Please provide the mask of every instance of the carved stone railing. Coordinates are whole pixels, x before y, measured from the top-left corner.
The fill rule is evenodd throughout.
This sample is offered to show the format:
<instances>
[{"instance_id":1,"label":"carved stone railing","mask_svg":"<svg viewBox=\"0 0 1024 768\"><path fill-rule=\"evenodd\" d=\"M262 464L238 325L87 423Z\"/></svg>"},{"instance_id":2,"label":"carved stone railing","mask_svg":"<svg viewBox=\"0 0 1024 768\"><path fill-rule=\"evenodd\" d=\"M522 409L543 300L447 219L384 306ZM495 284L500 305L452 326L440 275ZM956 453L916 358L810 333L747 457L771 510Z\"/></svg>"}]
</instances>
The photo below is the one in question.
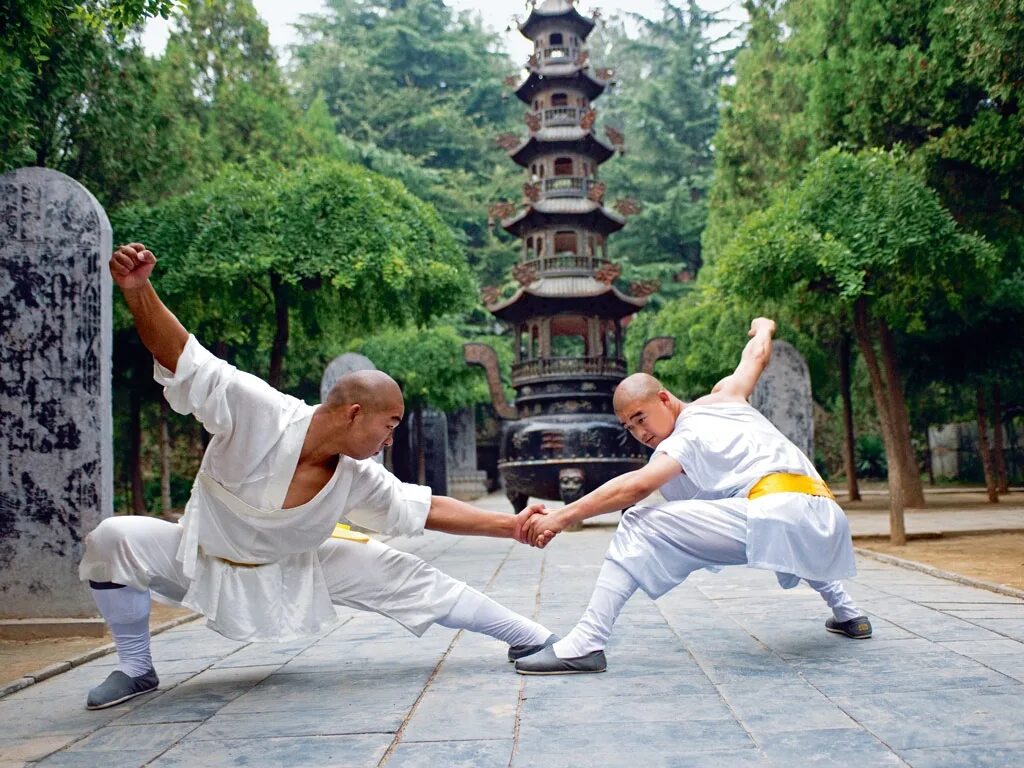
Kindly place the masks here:
<instances>
[{"instance_id":1,"label":"carved stone railing","mask_svg":"<svg viewBox=\"0 0 1024 768\"><path fill-rule=\"evenodd\" d=\"M558 126L574 126L579 125L584 110L578 107L567 106L544 109L541 114L542 123L545 127Z\"/></svg>"},{"instance_id":2,"label":"carved stone railing","mask_svg":"<svg viewBox=\"0 0 1024 768\"><path fill-rule=\"evenodd\" d=\"M558 357L525 361L512 364L511 375L513 386L525 380L551 376L593 376L624 377L627 371L625 361L620 359L597 357Z\"/></svg>"},{"instance_id":3,"label":"carved stone railing","mask_svg":"<svg viewBox=\"0 0 1024 768\"><path fill-rule=\"evenodd\" d=\"M563 45L543 48L540 53L543 64L558 64L573 63L578 57L580 53L580 49L571 46Z\"/></svg>"},{"instance_id":4,"label":"carved stone railing","mask_svg":"<svg viewBox=\"0 0 1024 768\"><path fill-rule=\"evenodd\" d=\"M567 275L583 275L590 276L596 271L611 264L605 259L567 252L541 257L521 263L526 267L531 268L535 274L548 276Z\"/></svg>"},{"instance_id":5,"label":"carved stone railing","mask_svg":"<svg viewBox=\"0 0 1024 768\"><path fill-rule=\"evenodd\" d=\"M548 198L583 198L587 196L593 186L597 183L595 179L577 176L555 176L542 180L541 195Z\"/></svg>"}]
</instances>

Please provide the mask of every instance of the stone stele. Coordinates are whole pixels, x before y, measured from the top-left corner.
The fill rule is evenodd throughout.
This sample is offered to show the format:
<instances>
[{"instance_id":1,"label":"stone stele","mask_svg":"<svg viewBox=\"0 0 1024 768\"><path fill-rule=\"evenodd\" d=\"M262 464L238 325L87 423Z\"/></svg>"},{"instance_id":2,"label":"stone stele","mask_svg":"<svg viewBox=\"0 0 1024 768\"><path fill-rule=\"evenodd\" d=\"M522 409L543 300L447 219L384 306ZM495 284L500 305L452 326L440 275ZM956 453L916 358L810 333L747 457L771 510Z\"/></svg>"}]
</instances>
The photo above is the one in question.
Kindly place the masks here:
<instances>
[{"instance_id":1,"label":"stone stele","mask_svg":"<svg viewBox=\"0 0 1024 768\"><path fill-rule=\"evenodd\" d=\"M814 457L814 438L813 405L810 375L806 361L796 348L784 341L774 341L771 359L750 399L751 404L756 408L813 461Z\"/></svg>"},{"instance_id":2,"label":"stone stele","mask_svg":"<svg viewBox=\"0 0 1024 768\"><path fill-rule=\"evenodd\" d=\"M77 617L96 615L93 600L76 576L86 534L113 511L111 390L112 311L111 283L105 266L112 249L111 226L100 204L85 188L64 174L43 168L23 168L0 176L0 465L0 618Z\"/></svg>"}]
</instances>

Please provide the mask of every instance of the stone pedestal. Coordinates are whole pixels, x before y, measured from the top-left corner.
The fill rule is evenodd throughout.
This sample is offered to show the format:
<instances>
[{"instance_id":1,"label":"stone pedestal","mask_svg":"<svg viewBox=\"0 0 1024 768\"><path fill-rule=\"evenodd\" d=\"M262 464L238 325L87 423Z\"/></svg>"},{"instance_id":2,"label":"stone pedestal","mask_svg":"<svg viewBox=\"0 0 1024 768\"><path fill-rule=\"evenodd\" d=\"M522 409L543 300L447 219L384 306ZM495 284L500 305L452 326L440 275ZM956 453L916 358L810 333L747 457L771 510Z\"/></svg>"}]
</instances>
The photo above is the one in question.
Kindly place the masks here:
<instances>
[{"instance_id":1,"label":"stone pedestal","mask_svg":"<svg viewBox=\"0 0 1024 768\"><path fill-rule=\"evenodd\" d=\"M805 359L792 345L784 341L775 341L772 345L772 357L750 399L751 404L763 414L810 459L814 461L814 437L813 404L810 375Z\"/></svg>"},{"instance_id":2,"label":"stone pedestal","mask_svg":"<svg viewBox=\"0 0 1024 768\"><path fill-rule=\"evenodd\" d=\"M111 283L106 266L112 250L111 227L101 206L87 190L66 175L47 169L27 168L0 175L0 549L0 618L79 617L97 613L87 588L79 582L77 572L86 534L113 512L111 382L112 319L111 314Z\"/></svg>"}]
</instances>

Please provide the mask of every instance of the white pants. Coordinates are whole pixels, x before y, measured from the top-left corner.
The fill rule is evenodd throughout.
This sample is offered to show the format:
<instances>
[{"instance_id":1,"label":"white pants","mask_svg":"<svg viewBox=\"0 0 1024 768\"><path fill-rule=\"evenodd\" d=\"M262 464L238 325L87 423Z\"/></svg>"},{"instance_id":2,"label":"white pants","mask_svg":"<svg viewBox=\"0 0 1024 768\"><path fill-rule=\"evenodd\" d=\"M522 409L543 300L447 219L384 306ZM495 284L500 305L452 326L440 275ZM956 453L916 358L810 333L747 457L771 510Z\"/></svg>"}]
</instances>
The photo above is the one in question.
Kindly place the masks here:
<instances>
[{"instance_id":1,"label":"white pants","mask_svg":"<svg viewBox=\"0 0 1024 768\"><path fill-rule=\"evenodd\" d=\"M431 625L449 614L466 588L465 583L454 579L416 556L392 548L376 540L364 543L328 538L317 551L332 603L383 614L419 636ZM182 533L181 525L148 517L108 517L87 537L85 554L80 572L81 578L99 582L111 582L142 590L150 589L155 599L178 605L188 589L189 583L176 556Z\"/></svg>"},{"instance_id":2,"label":"white pants","mask_svg":"<svg viewBox=\"0 0 1024 768\"><path fill-rule=\"evenodd\" d=\"M747 564L747 500L742 498L712 500L691 500L666 502L655 507L634 507L625 511L605 557L623 568L651 598L656 599L684 581L692 572L704 568L717 570L724 566ZM861 614L839 581L804 580L822 596L838 620L845 621ZM796 586L800 580L791 574L777 573L779 584L787 588Z\"/></svg>"}]
</instances>

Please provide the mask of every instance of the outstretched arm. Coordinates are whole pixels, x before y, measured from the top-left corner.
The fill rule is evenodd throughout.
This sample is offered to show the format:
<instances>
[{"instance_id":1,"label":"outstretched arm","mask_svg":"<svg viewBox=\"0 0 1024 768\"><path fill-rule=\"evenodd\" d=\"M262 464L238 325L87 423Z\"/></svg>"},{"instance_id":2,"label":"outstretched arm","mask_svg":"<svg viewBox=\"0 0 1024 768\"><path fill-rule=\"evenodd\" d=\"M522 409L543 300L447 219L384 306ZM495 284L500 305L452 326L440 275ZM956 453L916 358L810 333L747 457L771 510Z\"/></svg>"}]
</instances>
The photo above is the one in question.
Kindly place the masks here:
<instances>
[{"instance_id":1,"label":"outstretched arm","mask_svg":"<svg viewBox=\"0 0 1024 768\"><path fill-rule=\"evenodd\" d=\"M767 318L760 317L753 320L748 335L750 339L742 353L740 363L732 374L719 381L712 390L711 396L716 401L739 400L745 402L753 392L759 379L771 358L771 341L776 329L775 322Z\"/></svg>"},{"instance_id":2,"label":"outstretched arm","mask_svg":"<svg viewBox=\"0 0 1024 768\"><path fill-rule=\"evenodd\" d=\"M623 509L641 501L683 470L675 459L660 453L641 469L626 473L610 480L590 493L560 509L533 517L526 523L525 529L530 542L536 546L543 546L556 534L568 526L597 515ZM526 511L538 511L534 506Z\"/></svg>"},{"instance_id":3,"label":"outstretched arm","mask_svg":"<svg viewBox=\"0 0 1024 768\"><path fill-rule=\"evenodd\" d=\"M178 360L188 340L189 333L159 298L149 279L156 262L154 255L143 244L134 243L121 246L115 251L109 263L112 278L121 290L135 323L140 339L159 364L173 373L176 369Z\"/></svg>"},{"instance_id":4,"label":"outstretched arm","mask_svg":"<svg viewBox=\"0 0 1024 768\"><path fill-rule=\"evenodd\" d=\"M453 498L435 495L431 497L431 504L424 528L460 535L477 535L504 538L515 538L521 541L520 533L523 523L534 512L529 509L514 515L484 510Z\"/></svg>"}]
</instances>

